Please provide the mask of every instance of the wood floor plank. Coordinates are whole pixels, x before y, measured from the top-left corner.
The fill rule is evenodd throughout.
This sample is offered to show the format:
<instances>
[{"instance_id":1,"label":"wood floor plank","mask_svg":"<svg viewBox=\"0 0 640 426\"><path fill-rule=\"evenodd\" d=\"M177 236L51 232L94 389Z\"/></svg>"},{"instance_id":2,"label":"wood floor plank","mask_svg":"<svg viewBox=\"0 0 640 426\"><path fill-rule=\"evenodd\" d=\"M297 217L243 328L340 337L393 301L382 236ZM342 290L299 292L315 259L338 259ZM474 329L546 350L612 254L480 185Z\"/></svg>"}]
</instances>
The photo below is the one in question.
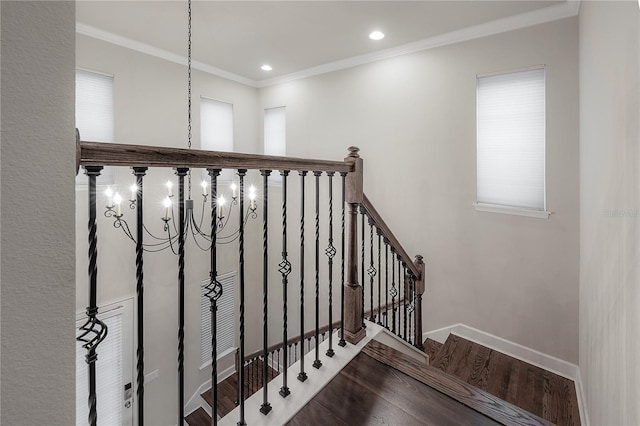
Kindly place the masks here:
<instances>
[{"instance_id":1,"label":"wood floor plank","mask_svg":"<svg viewBox=\"0 0 640 426\"><path fill-rule=\"evenodd\" d=\"M455 335L450 335L447 339L434 360L433 366L501 399L546 420L562 426L574 426L580 424L579 413L574 382L558 375L470 341Z\"/></svg>"},{"instance_id":2,"label":"wood floor plank","mask_svg":"<svg viewBox=\"0 0 640 426\"><path fill-rule=\"evenodd\" d=\"M390 366L443 393L461 403L503 424L516 425L550 425L551 423L516 406L508 403L487 392L477 388L454 376L445 373L439 369L422 363L396 350L375 341L371 341L363 348L363 352L377 360Z\"/></svg>"},{"instance_id":3,"label":"wood floor plank","mask_svg":"<svg viewBox=\"0 0 640 426\"><path fill-rule=\"evenodd\" d=\"M211 418L204 409L201 407L196 410L185 417L186 423L190 426L211 426Z\"/></svg>"},{"instance_id":4,"label":"wood floor plank","mask_svg":"<svg viewBox=\"0 0 640 426\"><path fill-rule=\"evenodd\" d=\"M440 350L442 348L443 344L432 339L428 338L424 341L423 345L424 351L429 357L429 358L431 364Z\"/></svg>"}]
</instances>

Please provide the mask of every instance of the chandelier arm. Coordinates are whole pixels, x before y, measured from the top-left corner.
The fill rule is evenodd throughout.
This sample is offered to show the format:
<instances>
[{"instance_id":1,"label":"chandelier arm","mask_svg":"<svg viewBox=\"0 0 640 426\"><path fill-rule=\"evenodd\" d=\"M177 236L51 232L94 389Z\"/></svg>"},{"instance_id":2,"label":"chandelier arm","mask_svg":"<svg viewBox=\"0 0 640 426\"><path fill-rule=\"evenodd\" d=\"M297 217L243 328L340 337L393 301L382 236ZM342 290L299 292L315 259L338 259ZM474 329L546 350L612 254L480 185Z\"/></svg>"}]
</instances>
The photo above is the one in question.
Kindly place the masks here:
<instances>
[{"instance_id":1,"label":"chandelier arm","mask_svg":"<svg viewBox=\"0 0 640 426\"><path fill-rule=\"evenodd\" d=\"M163 243L167 241L167 237L159 237L150 232L146 226L147 225L143 225L144 229L148 235L154 239L158 240L163 242ZM158 245L162 243L159 243L155 245ZM148 245L150 244L146 244L144 245Z\"/></svg>"},{"instance_id":2,"label":"chandelier arm","mask_svg":"<svg viewBox=\"0 0 640 426\"><path fill-rule=\"evenodd\" d=\"M113 225L115 228L119 228L122 229L123 233L130 239L135 243L136 243L136 241L132 234L126 221L121 219L122 218L116 218Z\"/></svg>"},{"instance_id":3,"label":"chandelier arm","mask_svg":"<svg viewBox=\"0 0 640 426\"><path fill-rule=\"evenodd\" d=\"M173 245L173 239L171 236L170 231L170 227L167 222L166 224L165 222L165 227L168 234L168 238L169 246L174 255L178 255L177 251L176 250ZM178 235L177 231L176 233L176 237Z\"/></svg>"},{"instance_id":4,"label":"chandelier arm","mask_svg":"<svg viewBox=\"0 0 640 426\"><path fill-rule=\"evenodd\" d=\"M192 233L195 232L205 239L206 240L210 242L211 240L208 234L204 233L196 223L196 222L193 215L193 210L191 213L191 219L190 221L192 225ZM202 222L201 221L200 226L202 226ZM195 239L195 235L194 233L194 237ZM204 206L203 209L204 211Z\"/></svg>"}]
</instances>

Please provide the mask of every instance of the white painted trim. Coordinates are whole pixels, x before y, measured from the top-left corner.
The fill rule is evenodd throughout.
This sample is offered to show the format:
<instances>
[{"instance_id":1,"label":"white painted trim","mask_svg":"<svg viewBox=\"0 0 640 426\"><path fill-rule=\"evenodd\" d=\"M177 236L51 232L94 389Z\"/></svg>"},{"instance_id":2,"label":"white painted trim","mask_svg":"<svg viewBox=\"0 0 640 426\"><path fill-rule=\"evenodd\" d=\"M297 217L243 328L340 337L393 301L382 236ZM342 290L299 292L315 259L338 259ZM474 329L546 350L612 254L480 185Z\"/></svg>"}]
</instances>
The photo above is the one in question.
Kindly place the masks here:
<instances>
[{"instance_id":1,"label":"white painted trim","mask_svg":"<svg viewBox=\"0 0 640 426\"><path fill-rule=\"evenodd\" d=\"M159 48L113 33L98 28L81 22L76 22L76 33L100 40L123 47L159 58L185 66L187 65L187 58L181 55ZM257 87L256 81L222 69L197 61L192 61L192 68L204 72L249 86L253 87Z\"/></svg>"},{"instance_id":2,"label":"white painted trim","mask_svg":"<svg viewBox=\"0 0 640 426\"><path fill-rule=\"evenodd\" d=\"M192 68L252 87L262 88L357 66L381 60L416 52L444 46L519 29L571 17L578 14L581 0L569 0L562 3L527 12L427 38L422 40L383 50L328 63L278 77L258 81L197 61L192 61ZM186 66L188 60L184 56L106 31L84 23L76 22L76 33L91 37L153 56Z\"/></svg>"},{"instance_id":3,"label":"white painted trim","mask_svg":"<svg viewBox=\"0 0 640 426\"><path fill-rule=\"evenodd\" d=\"M258 81L256 86L261 88L340 70L394 57L462 42L541 24L575 16L579 11L580 0L570 0L559 4L473 26L387 49L353 57L325 64L282 76Z\"/></svg>"},{"instance_id":4,"label":"white painted trim","mask_svg":"<svg viewBox=\"0 0 640 426\"><path fill-rule=\"evenodd\" d=\"M185 406L184 412L188 415L194 411L201 407L211 416L211 408L201 396L201 394L211 387L211 380L209 379L199 387L194 394L190 398ZM230 376L235 372L235 365L232 365L218 374L218 383L224 380Z\"/></svg>"},{"instance_id":5,"label":"white painted trim","mask_svg":"<svg viewBox=\"0 0 640 426\"><path fill-rule=\"evenodd\" d=\"M441 343L445 342L450 333L495 350L520 360L544 369L574 381L576 389L576 393L582 424L588 426L589 424L588 413L585 396L582 386L582 382L579 367L576 365L555 357L491 334L460 323L423 333L423 341L429 338Z\"/></svg>"},{"instance_id":6,"label":"white painted trim","mask_svg":"<svg viewBox=\"0 0 640 426\"><path fill-rule=\"evenodd\" d=\"M548 219L551 213L550 211L537 210L515 207L492 204L478 203L473 204L476 211L514 215L545 219Z\"/></svg>"},{"instance_id":7,"label":"white painted trim","mask_svg":"<svg viewBox=\"0 0 640 426\"><path fill-rule=\"evenodd\" d=\"M239 349L236 347L231 347L217 356L217 361L219 362L224 358L229 355L234 353ZM211 359L209 359L209 360L200 366L199 370L203 370L211 366Z\"/></svg>"}]
</instances>

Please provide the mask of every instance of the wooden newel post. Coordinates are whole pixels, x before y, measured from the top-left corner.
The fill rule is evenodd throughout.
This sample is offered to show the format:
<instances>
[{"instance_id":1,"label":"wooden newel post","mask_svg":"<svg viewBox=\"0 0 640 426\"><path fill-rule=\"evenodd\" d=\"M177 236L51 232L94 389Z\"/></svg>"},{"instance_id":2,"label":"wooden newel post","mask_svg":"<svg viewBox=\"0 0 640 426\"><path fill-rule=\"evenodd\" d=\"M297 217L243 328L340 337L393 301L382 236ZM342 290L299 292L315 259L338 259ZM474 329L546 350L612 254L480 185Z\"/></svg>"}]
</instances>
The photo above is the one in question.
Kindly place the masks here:
<instances>
[{"instance_id":1,"label":"wooden newel post","mask_svg":"<svg viewBox=\"0 0 640 426\"><path fill-rule=\"evenodd\" d=\"M344 339L351 344L356 344L363 339L366 333L362 323L362 300L363 296L362 287L358 282L358 261L357 238L357 227L358 207L363 201L363 160L358 156L359 147L349 147L349 155L345 158L345 162L354 163L354 171L347 174L345 184L346 188L345 201L347 205L347 223L348 227L347 240L347 255L344 299L345 307L344 330Z\"/></svg>"},{"instance_id":2,"label":"wooden newel post","mask_svg":"<svg viewBox=\"0 0 640 426\"><path fill-rule=\"evenodd\" d=\"M418 269L420 274L416 282L415 295L415 313L414 317L415 323L414 328L416 336L415 342L415 346L423 350L423 342L422 338L423 334L422 327L422 296L425 290L425 264L421 255L417 255L414 263Z\"/></svg>"}]
</instances>

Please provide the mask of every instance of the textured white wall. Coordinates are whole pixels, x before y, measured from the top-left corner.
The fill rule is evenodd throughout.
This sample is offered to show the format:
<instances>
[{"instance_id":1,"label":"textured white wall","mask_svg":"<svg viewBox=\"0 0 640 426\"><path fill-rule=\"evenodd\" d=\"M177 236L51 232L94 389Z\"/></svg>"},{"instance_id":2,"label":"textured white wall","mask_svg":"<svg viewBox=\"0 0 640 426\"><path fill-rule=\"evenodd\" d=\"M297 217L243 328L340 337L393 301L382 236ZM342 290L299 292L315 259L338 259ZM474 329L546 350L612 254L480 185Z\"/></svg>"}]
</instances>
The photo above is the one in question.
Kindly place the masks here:
<instances>
[{"instance_id":1,"label":"textured white wall","mask_svg":"<svg viewBox=\"0 0 640 426\"><path fill-rule=\"evenodd\" d=\"M580 157L581 165L580 200L581 206L580 229L580 367L592 423L596 425L640 425L640 368L638 364L640 357L640 270L640 231L639 162L640 106L640 10L636 1L618 2L582 2L580 13Z\"/></svg>"},{"instance_id":2,"label":"textured white wall","mask_svg":"<svg viewBox=\"0 0 640 426\"><path fill-rule=\"evenodd\" d=\"M8 425L75 425L74 249L74 186L75 164L74 101L74 74L75 2L2 2L1 6L2 94L2 137L1 192L3 200L0 215L2 221L1 260L2 363L1 367L2 413L0 423Z\"/></svg>"},{"instance_id":3,"label":"textured white wall","mask_svg":"<svg viewBox=\"0 0 640 426\"><path fill-rule=\"evenodd\" d=\"M287 153L292 156L336 159L344 156L349 145L358 145L365 160L365 191L410 253L423 253L427 263L427 288L424 300L424 331L461 322L571 362L578 360L578 98L577 18L565 20L382 61L260 90L260 108L287 105ZM476 201L475 75L539 64L547 65L547 206L554 214L546 220L474 211L472 204Z\"/></svg>"}]
</instances>

